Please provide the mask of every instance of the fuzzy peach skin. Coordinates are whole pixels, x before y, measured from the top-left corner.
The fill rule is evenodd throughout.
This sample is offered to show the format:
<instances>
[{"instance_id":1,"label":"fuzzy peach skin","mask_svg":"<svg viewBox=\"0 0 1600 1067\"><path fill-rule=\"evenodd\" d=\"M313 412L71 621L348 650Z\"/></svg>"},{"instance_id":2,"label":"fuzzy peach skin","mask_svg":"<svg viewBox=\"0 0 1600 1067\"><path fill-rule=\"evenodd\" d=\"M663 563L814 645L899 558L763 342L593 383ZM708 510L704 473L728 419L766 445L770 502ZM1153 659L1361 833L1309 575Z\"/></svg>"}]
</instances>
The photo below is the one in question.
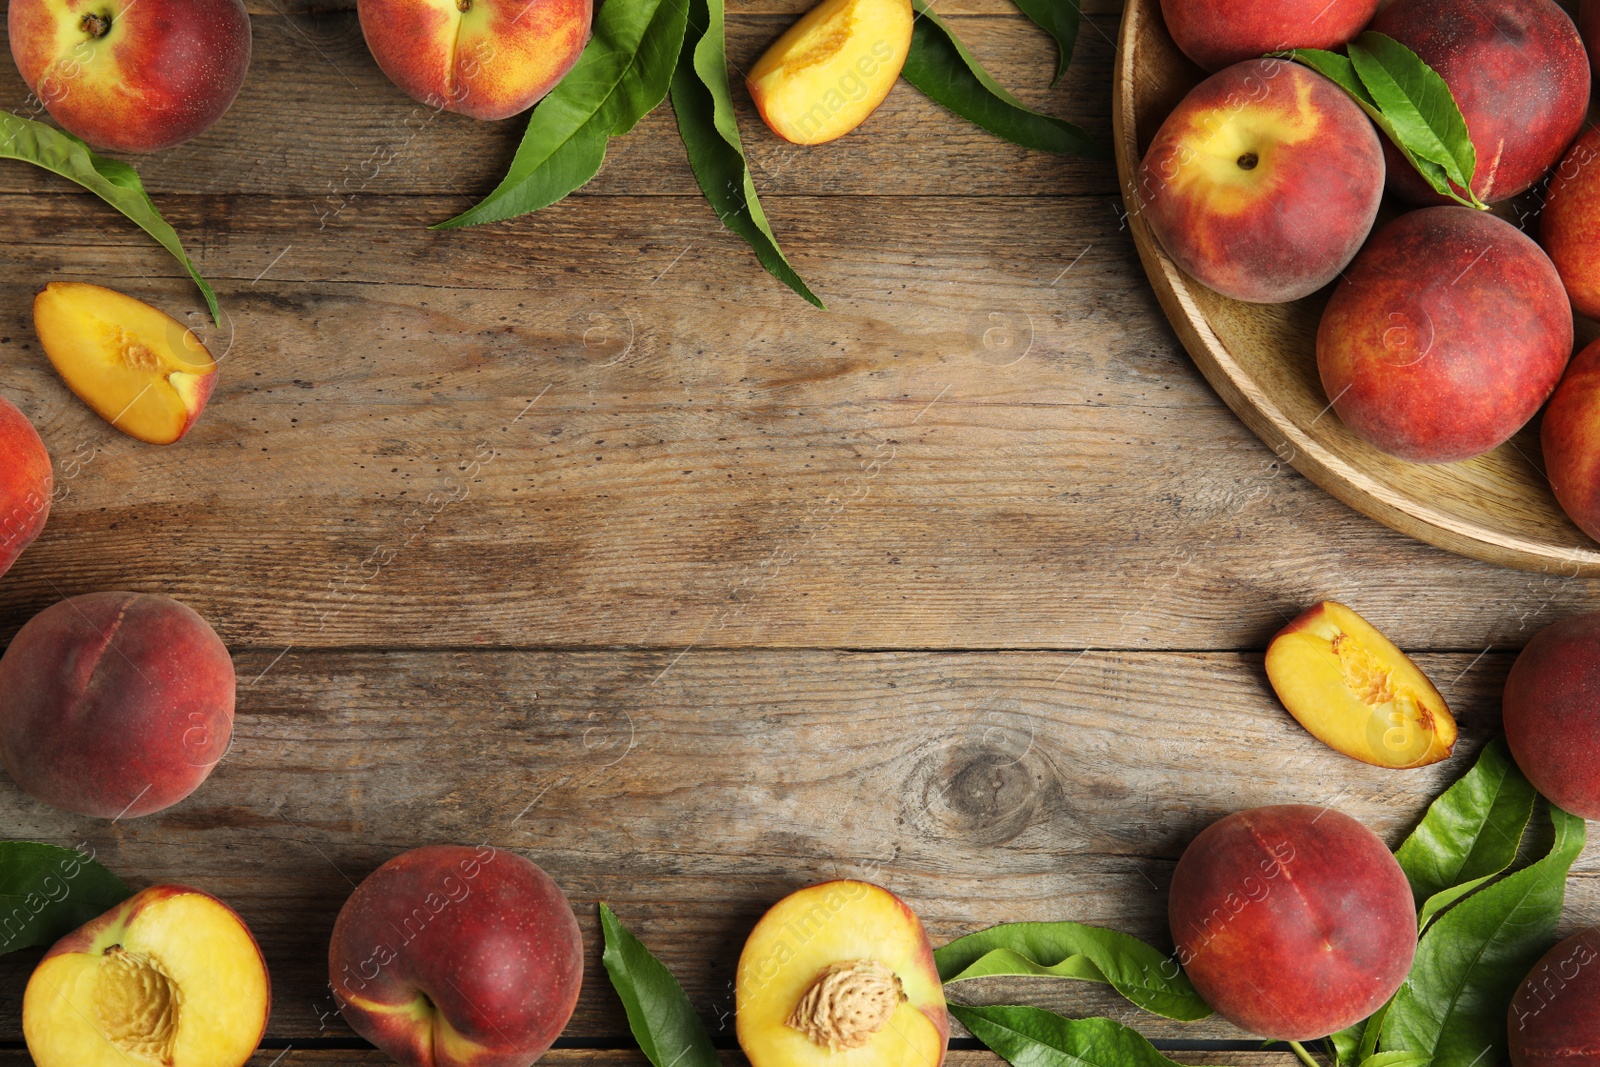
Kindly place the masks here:
<instances>
[{"instance_id":1,"label":"fuzzy peach skin","mask_svg":"<svg viewBox=\"0 0 1600 1067\"><path fill-rule=\"evenodd\" d=\"M1361 33L1379 8L1376 0L1160 0L1165 26L1180 49L1200 67L1213 72L1229 65L1275 52L1298 48L1334 49Z\"/></svg>"},{"instance_id":2,"label":"fuzzy peach skin","mask_svg":"<svg viewBox=\"0 0 1600 1067\"><path fill-rule=\"evenodd\" d=\"M23 551L36 540L46 524L53 494L53 470L50 458L40 437L28 418L10 401L0 397L0 575L5 574Z\"/></svg>"},{"instance_id":3,"label":"fuzzy peach skin","mask_svg":"<svg viewBox=\"0 0 1600 1067\"><path fill-rule=\"evenodd\" d=\"M1545 204L1540 216L1540 241L1558 270L1575 311L1591 318L1600 318L1600 128L1591 127L1578 138L1552 174Z\"/></svg>"},{"instance_id":4,"label":"fuzzy peach skin","mask_svg":"<svg viewBox=\"0 0 1600 1067\"><path fill-rule=\"evenodd\" d=\"M1524 979L1513 998L1508 1013L1508 1051L1512 1067L1549 1067L1555 1063L1570 1067L1588 1067L1600 1061L1600 928L1591 927L1576 933L1549 950Z\"/></svg>"},{"instance_id":5,"label":"fuzzy peach skin","mask_svg":"<svg viewBox=\"0 0 1600 1067\"><path fill-rule=\"evenodd\" d=\"M226 647L207 623L189 607L163 596L104 591L70 598L44 610L23 626L0 659L0 763L26 793L57 808L99 818L136 817L162 810L192 794L228 749L234 717L235 673Z\"/></svg>"},{"instance_id":6,"label":"fuzzy peach skin","mask_svg":"<svg viewBox=\"0 0 1600 1067\"><path fill-rule=\"evenodd\" d=\"M26 84L64 128L96 147L131 152L152 152L171 147L205 131L224 115L243 83L251 56L251 25L242 0L10 0L8 16L9 41L16 64Z\"/></svg>"},{"instance_id":7,"label":"fuzzy peach skin","mask_svg":"<svg viewBox=\"0 0 1600 1067\"><path fill-rule=\"evenodd\" d=\"M939 1067L945 1060L950 1020L930 942L918 917L899 896L870 883L842 878L795 891L769 909L749 935L740 956L735 981L737 1038L752 1067Z\"/></svg>"},{"instance_id":8,"label":"fuzzy peach skin","mask_svg":"<svg viewBox=\"0 0 1600 1067\"><path fill-rule=\"evenodd\" d=\"M1540 793L1567 811L1587 819L1600 819L1600 703L1594 696L1600 689L1600 613L1592 612L1560 620L1536 634L1519 655L1507 677L1502 702L1504 734L1517 764Z\"/></svg>"},{"instance_id":9,"label":"fuzzy peach skin","mask_svg":"<svg viewBox=\"0 0 1600 1067\"><path fill-rule=\"evenodd\" d=\"M1541 442L1546 470L1555 496L1565 512L1590 537L1600 541L1600 340L1587 346L1574 357L1546 407L1541 424Z\"/></svg>"},{"instance_id":10,"label":"fuzzy peach skin","mask_svg":"<svg viewBox=\"0 0 1600 1067\"><path fill-rule=\"evenodd\" d=\"M544 97L576 63L591 35L592 0L357 0L362 33L375 60L392 82L414 99L432 108L457 112L477 119L498 120L522 112Z\"/></svg>"},{"instance_id":11,"label":"fuzzy peach skin","mask_svg":"<svg viewBox=\"0 0 1600 1067\"><path fill-rule=\"evenodd\" d=\"M1499 446L1531 419L1556 386L1571 353L1574 331L1571 311L1558 274L1539 246L1515 227L1487 213L1463 207L1435 207L1404 214L1374 235L1334 290L1321 319L1316 344L1319 372L1325 393L1340 418L1356 434L1390 455L1418 462L1441 463L1467 459Z\"/></svg>"},{"instance_id":12,"label":"fuzzy peach skin","mask_svg":"<svg viewBox=\"0 0 1600 1067\"><path fill-rule=\"evenodd\" d=\"M1302 298L1330 283L1354 257L1374 223L1384 187L1384 162L1376 131L1362 110L1333 82L1300 65L1281 60L1263 59L1236 64L1206 79L1182 100L1158 130L1140 166L1136 192L1141 211L1164 248L1180 268L1223 295L1250 302L1277 303Z\"/></svg>"},{"instance_id":13,"label":"fuzzy peach skin","mask_svg":"<svg viewBox=\"0 0 1600 1067\"><path fill-rule=\"evenodd\" d=\"M243 1067L263 1037L270 1011L270 981L259 949L247 926L231 908L210 894L178 885L158 885L140 892L58 941L39 963L26 988L22 1008L24 1036L36 1067Z\"/></svg>"},{"instance_id":14,"label":"fuzzy peach skin","mask_svg":"<svg viewBox=\"0 0 1600 1067\"><path fill-rule=\"evenodd\" d=\"M1173 873L1168 916L1179 962L1202 997L1223 1017L1252 1034L1282 1040L1317 1039L1364 1019L1385 1003L1404 981L1417 946L1416 919L1411 889L1397 861L1379 838L1351 817L1321 806L1281 805L1236 812L1208 826L1186 849Z\"/></svg>"},{"instance_id":15,"label":"fuzzy peach skin","mask_svg":"<svg viewBox=\"0 0 1600 1067\"><path fill-rule=\"evenodd\" d=\"M526 1067L542 1055L565 1027L576 1005L583 975L583 946L576 918L562 890L541 868L518 854L492 848L436 845L410 850L387 861L360 884L338 914L329 949L331 984L345 1021L359 1034L407 1067Z\"/></svg>"},{"instance_id":16,"label":"fuzzy peach skin","mask_svg":"<svg viewBox=\"0 0 1600 1067\"><path fill-rule=\"evenodd\" d=\"M1588 107L1591 78L1589 62L1576 26L1555 0L1396 0L1380 12L1370 27L1407 45L1444 78L1460 107L1478 156L1472 189L1485 203L1503 200L1531 188L1561 157L1582 127ZM1386 141L1384 146L1389 163L1389 189L1416 204L1446 203Z\"/></svg>"}]
</instances>

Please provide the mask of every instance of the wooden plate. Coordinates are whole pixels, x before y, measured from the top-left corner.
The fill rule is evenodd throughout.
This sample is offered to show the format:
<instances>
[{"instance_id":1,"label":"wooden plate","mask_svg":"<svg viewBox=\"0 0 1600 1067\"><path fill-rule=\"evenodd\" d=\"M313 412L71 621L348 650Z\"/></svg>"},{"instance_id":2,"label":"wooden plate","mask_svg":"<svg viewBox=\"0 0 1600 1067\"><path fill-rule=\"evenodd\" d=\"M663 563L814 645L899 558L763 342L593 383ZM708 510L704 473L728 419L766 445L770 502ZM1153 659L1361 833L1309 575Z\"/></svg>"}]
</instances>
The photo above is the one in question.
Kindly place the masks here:
<instances>
[{"instance_id":1,"label":"wooden plate","mask_svg":"<svg viewBox=\"0 0 1600 1067\"><path fill-rule=\"evenodd\" d=\"M1448 550L1512 567L1573 575L1600 575L1600 548L1565 518L1544 477L1536 422L1504 446L1471 461L1445 465L1415 464L1389 457L1356 438L1329 408L1317 374L1314 341L1325 293L1288 305L1251 305L1222 297L1182 273L1162 250L1136 208L1134 184L1139 160L1165 116L1205 74L1177 50L1162 23L1158 0L1127 0L1118 43L1113 111L1116 158L1131 231L1159 301L1195 363L1231 409L1284 460L1340 500L1392 528Z\"/></svg>"}]
</instances>

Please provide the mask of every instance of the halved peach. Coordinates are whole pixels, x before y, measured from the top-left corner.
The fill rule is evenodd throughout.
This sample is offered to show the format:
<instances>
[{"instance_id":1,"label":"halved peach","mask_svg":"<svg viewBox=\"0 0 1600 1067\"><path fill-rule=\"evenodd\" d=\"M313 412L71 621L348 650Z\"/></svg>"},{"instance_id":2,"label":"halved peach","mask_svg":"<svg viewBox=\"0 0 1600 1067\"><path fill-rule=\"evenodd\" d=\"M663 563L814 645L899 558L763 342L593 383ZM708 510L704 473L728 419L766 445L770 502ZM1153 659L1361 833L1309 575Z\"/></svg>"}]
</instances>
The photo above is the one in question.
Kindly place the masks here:
<instances>
[{"instance_id":1,"label":"halved peach","mask_svg":"<svg viewBox=\"0 0 1600 1067\"><path fill-rule=\"evenodd\" d=\"M939 1067L945 1057L950 1021L930 943L916 914L893 893L869 883L841 879L800 890L783 899L763 916L745 943L736 974L737 1038L752 1067Z\"/></svg>"},{"instance_id":2,"label":"halved peach","mask_svg":"<svg viewBox=\"0 0 1600 1067\"><path fill-rule=\"evenodd\" d=\"M1270 643L1265 659L1267 676L1284 706L1313 736L1340 752L1373 765L1395 768L1419 767L1443 760L1452 753L1458 728L1443 698L1422 671L1398 648L1352 609L1331 600L1315 605L1284 628Z\"/></svg>"},{"instance_id":3,"label":"halved peach","mask_svg":"<svg viewBox=\"0 0 1600 1067\"><path fill-rule=\"evenodd\" d=\"M255 940L237 914L210 894L181 886L161 885L146 889L58 941L34 970L23 997L23 1031L36 1067L123 1067L160 1064L164 1067L241 1067L258 1047L271 1007L268 975Z\"/></svg>"},{"instance_id":4,"label":"halved peach","mask_svg":"<svg viewBox=\"0 0 1600 1067\"><path fill-rule=\"evenodd\" d=\"M771 45L749 72L746 84L764 121L778 135L793 143L811 145L838 139L860 125L886 98L903 68L911 43L913 16L910 0L822 0Z\"/></svg>"},{"instance_id":5,"label":"halved peach","mask_svg":"<svg viewBox=\"0 0 1600 1067\"><path fill-rule=\"evenodd\" d=\"M180 439L197 420L214 387L216 364L201 341L181 323L145 303L115 291L88 283L52 282L34 300L35 327L48 357L70 389L110 424L137 439L164 445Z\"/></svg>"}]
</instances>

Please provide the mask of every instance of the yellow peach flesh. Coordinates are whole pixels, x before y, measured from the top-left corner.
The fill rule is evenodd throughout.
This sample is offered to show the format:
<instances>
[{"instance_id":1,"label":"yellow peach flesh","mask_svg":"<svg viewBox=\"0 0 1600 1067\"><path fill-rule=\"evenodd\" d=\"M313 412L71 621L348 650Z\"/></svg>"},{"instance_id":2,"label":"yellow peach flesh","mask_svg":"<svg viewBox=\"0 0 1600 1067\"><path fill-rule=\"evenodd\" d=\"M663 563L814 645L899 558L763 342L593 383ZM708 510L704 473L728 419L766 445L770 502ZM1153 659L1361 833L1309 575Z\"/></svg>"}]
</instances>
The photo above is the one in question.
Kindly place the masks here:
<instances>
[{"instance_id":1,"label":"yellow peach flesh","mask_svg":"<svg viewBox=\"0 0 1600 1067\"><path fill-rule=\"evenodd\" d=\"M228 1067L245 1063L256 1048L265 1022L269 998L268 979L255 943L235 914L203 893L181 892L139 906L131 922L106 925L83 950L49 955L34 972L23 997L23 1027L29 1050L38 1067L82 1067L142 1065Z\"/></svg>"},{"instance_id":2,"label":"yellow peach flesh","mask_svg":"<svg viewBox=\"0 0 1600 1067\"><path fill-rule=\"evenodd\" d=\"M913 16L910 0L824 0L788 29L762 56L748 74L747 85L764 120L775 133L793 143L817 144L837 139L859 126L885 99L902 69L910 46Z\"/></svg>"},{"instance_id":3,"label":"yellow peach flesh","mask_svg":"<svg viewBox=\"0 0 1600 1067\"><path fill-rule=\"evenodd\" d=\"M944 998L920 922L892 893L867 883L840 880L793 893L767 912L745 945L736 975L737 1035L753 1067L936 1067L943 1060L947 1036Z\"/></svg>"},{"instance_id":4,"label":"yellow peach flesh","mask_svg":"<svg viewBox=\"0 0 1600 1067\"><path fill-rule=\"evenodd\" d=\"M1286 709L1314 736L1341 753L1374 765L1395 768L1417 767L1437 762L1450 756L1457 736L1456 724L1441 695L1416 665L1385 637L1350 608L1331 601L1317 605L1290 624L1268 647L1265 666L1270 682Z\"/></svg>"},{"instance_id":5,"label":"yellow peach flesh","mask_svg":"<svg viewBox=\"0 0 1600 1067\"><path fill-rule=\"evenodd\" d=\"M34 299L35 326L48 357L70 389L109 423L136 438L153 443L169 443L182 437L202 409L212 388L216 365L202 343L184 325L141 301L102 287L81 283L52 283Z\"/></svg>"}]
</instances>

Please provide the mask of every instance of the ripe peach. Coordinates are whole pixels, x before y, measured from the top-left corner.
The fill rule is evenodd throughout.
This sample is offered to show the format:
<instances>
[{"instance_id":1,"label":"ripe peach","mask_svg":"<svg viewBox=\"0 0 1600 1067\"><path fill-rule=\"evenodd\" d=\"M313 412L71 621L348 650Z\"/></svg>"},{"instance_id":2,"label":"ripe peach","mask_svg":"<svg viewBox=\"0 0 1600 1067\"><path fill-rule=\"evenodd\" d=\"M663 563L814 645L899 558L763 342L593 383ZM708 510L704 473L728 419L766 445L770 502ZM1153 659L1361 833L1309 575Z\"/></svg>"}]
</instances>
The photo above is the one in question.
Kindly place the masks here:
<instances>
[{"instance_id":1,"label":"ripe peach","mask_svg":"<svg viewBox=\"0 0 1600 1067\"><path fill-rule=\"evenodd\" d=\"M1540 219L1540 236L1543 246L1558 270L1575 310L1591 318L1600 317L1600 164L1600 128L1590 127L1574 144L1553 174Z\"/></svg>"},{"instance_id":2,"label":"ripe peach","mask_svg":"<svg viewBox=\"0 0 1600 1067\"><path fill-rule=\"evenodd\" d=\"M1213 72L1232 64L1275 52L1298 48L1334 49L1355 37L1372 21L1379 0L1278 0L1274 3L1262 3L1257 0L1160 0L1165 25L1178 47L1199 66Z\"/></svg>"},{"instance_id":3,"label":"ripe peach","mask_svg":"<svg viewBox=\"0 0 1600 1067\"><path fill-rule=\"evenodd\" d=\"M25 83L63 127L94 146L127 152L152 152L173 146L204 132L224 114L242 86L251 56L251 26L242 0L10 0L8 18L11 51Z\"/></svg>"},{"instance_id":4,"label":"ripe peach","mask_svg":"<svg viewBox=\"0 0 1600 1067\"><path fill-rule=\"evenodd\" d=\"M167 444L178 440L194 425L212 393L216 379L216 364L205 347L187 327L147 304L110 289L85 283L51 282L34 300L34 326L48 357L69 388L107 422L131 436L150 443Z\"/></svg>"},{"instance_id":5,"label":"ripe peach","mask_svg":"<svg viewBox=\"0 0 1600 1067\"><path fill-rule=\"evenodd\" d=\"M1587 346L1574 357L1546 407L1541 425L1541 439L1547 474L1556 498L1571 519L1591 537L1600 540L1600 340Z\"/></svg>"},{"instance_id":6,"label":"ripe peach","mask_svg":"<svg viewBox=\"0 0 1600 1067\"><path fill-rule=\"evenodd\" d=\"M1330 809L1306 805L1281 805L1238 812L1209 825L1185 850L1173 874L1168 916L1179 962L1201 995L1221 1016L1253 1034L1280 1040L1301 1040L1325 1036L1368 1017L1398 989L1409 969L1418 942L1412 892L1397 861L1379 838L1354 819Z\"/></svg>"},{"instance_id":7,"label":"ripe peach","mask_svg":"<svg viewBox=\"0 0 1600 1067\"><path fill-rule=\"evenodd\" d=\"M358 16L368 48L387 78L414 99L433 107L485 120L498 120L524 111L548 94L575 64L590 38L593 0L358 0Z\"/></svg>"},{"instance_id":8,"label":"ripe peach","mask_svg":"<svg viewBox=\"0 0 1600 1067\"><path fill-rule=\"evenodd\" d=\"M1269 303L1290 301L1311 294L1333 280L1356 254L1373 225L1383 190L1384 164L1377 134L1365 114L1338 85L1309 69L1284 60L1265 59L1236 64L1208 78L1189 93L1161 125L1140 167L1136 188L1140 210L1176 265L1221 294L1245 301Z\"/></svg>"},{"instance_id":9,"label":"ripe peach","mask_svg":"<svg viewBox=\"0 0 1600 1067\"><path fill-rule=\"evenodd\" d=\"M1456 724L1441 695L1410 659L1354 610L1329 600L1312 607L1284 628L1270 643L1265 658L1266 674L1284 706L1311 734L1341 753L1377 766L1404 768L1423 766L1449 758L1457 735Z\"/></svg>"},{"instance_id":10,"label":"ripe peach","mask_svg":"<svg viewBox=\"0 0 1600 1067\"><path fill-rule=\"evenodd\" d=\"M1512 1067L1543 1067L1554 1062L1574 1067L1600 1062L1600 964L1600 928L1589 928L1573 935L1552 948L1524 979L1513 998L1508 1015L1508 1049Z\"/></svg>"},{"instance_id":11,"label":"ripe peach","mask_svg":"<svg viewBox=\"0 0 1600 1067\"><path fill-rule=\"evenodd\" d=\"M561 1033L575 1008L582 980L583 947L577 921L563 892L541 868L519 855L483 845L476 848L436 845L413 849L387 861L360 884L340 911L329 948L330 981L344 1019L355 1031L407 1067L529 1067Z\"/></svg>"},{"instance_id":12,"label":"ripe peach","mask_svg":"<svg viewBox=\"0 0 1600 1067\"><path fill-rule=\"evenodd\" d=\"M769 46L747 75L747 87L764 121L776 134L793 143L811 145L835 140L859 126L883 102L898 78L910 49L913 21L911 0L822 0Z\"/></svg>"},{"instance_id":13,"label":"ripe peach","mask_svg":"<svg viewBox=\"0 0 1600 1067\"><path fill-rule=\"evenodd\" d=\"M175 804L195 790L229 748L234 713L235 675L228 651L213 630L192 609L163 596L104 591L70 598L42 611L21 628L0 659L0 762L23 790L47 804L84 815L109 818L144 816Z\"/></svg>"},{"instance_id":14,"label":"ripe peach","mask_svg":"<svg viewBox=\"0 0 1600 1067\"><path fill-rule=\"evenodd\" d=\"M1587 819L1600 818L1600 704L1594 697L1600 690L1600 613L1588 613L1561 620L1540 631L1520 653L1507 678L1502 703L1505 736L1517 764L1540 793L1565 810Z\"/></svg>"},{"instance_id":15,"label":"ripe peach","mask_svg":"<svg viewBox=\"0 0 1600 1067\"><path fill-rule=\"evenodd\" d=\"M1555 388L1570 355L1574 331L1570 308L1557 271L1537 245L1513 226L1489 214L1463 207L1436 207L1406 214L1381 229L1360 253L1326 305L1317 336L1317 360L1322 383L1334 410L1352 431L1388 454L1419 462L1442 463L1471 458L1505 442L1533 416Z\"/></svg>"},{"instance_id":16,"label":"ripe peach","mask_svg":"<svg viewBox=\"0 0 1600 1067\"><path fill-rule=\"evenodd\" d=\"M950 1022L930 943L917 916L899 897L875 885L853 880L838 880L808 887L787 896L767 912L752 931L741 953L735 980L737 1038L752 1067L829 1067L834 1064L870 1064L874 1067L940 1067L945 1058Z\"/></svg>"},{"instance_id":17,"label":"ripe peach","mask_svg":"<svg viewBox=\"0 0 1600 1067\"><path fill-rule=\"evenodd\" d=\"M1591 74L1582 41L1571 19L1554 0L1395 0L1379 13L1370 27L1405 44L1438 72L1450 88L1465 119L1478 158L1472 189L1483 202L1502 200L1529 189L1562 155L1582 127L1588 106ZM1386 141L1390 190L1422 205L1445 202Z\"/></svg>"},{"instance_id":18,"label":"ripe peach","mask_svg":"<svg viewBox=\"0 0 1600 1067\"><path fill-rule=\"evenodd\" d=\"M50 458L37 432L24 414L9 401L0 396L0 575L4 574L21 554L41 533L48 517L53 491L53 471Z\"/></svg>"},{"instance_id":19,"label":"ripe peach","mask_svg":"<svg viewBox=\"0 0 1600 1067\"><path fill-rule=\"evenodd\" d=\"M141 892L58 941L39 964L27 986L22 1007L24 1036L36 1067L129 1067L134 1064L173 1067L240 1067L252 1056L264 1032L270 1011L270 982L258 945L239 916L214 896L181 886L159 885Z\"/></svg>"}]
</instances>

